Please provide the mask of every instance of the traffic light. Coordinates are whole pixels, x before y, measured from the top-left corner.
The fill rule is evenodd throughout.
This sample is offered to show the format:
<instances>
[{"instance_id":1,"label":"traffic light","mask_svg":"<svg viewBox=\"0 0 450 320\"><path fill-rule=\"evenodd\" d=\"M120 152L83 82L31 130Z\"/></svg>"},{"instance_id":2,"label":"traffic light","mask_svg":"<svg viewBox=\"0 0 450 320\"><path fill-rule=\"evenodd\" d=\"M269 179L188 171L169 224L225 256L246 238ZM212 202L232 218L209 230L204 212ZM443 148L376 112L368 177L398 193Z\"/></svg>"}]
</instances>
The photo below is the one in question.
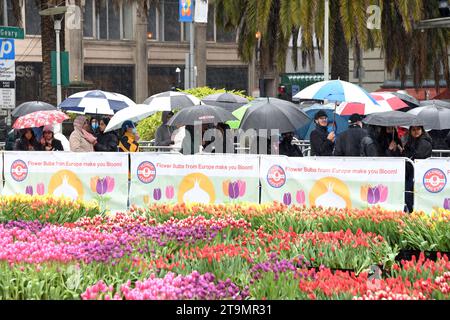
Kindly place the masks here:
<instances>
[{"instance_id":1,"label":"traffic light","mask_svg":"<svg viewBox=\"0 0 450 320\"><path fill-rule=\"evenodd\" d=\"M442 17L449 17L450 15L450 8L449 1L447 0L439 0L439 10Z\"/></svg>"}]
</instances>

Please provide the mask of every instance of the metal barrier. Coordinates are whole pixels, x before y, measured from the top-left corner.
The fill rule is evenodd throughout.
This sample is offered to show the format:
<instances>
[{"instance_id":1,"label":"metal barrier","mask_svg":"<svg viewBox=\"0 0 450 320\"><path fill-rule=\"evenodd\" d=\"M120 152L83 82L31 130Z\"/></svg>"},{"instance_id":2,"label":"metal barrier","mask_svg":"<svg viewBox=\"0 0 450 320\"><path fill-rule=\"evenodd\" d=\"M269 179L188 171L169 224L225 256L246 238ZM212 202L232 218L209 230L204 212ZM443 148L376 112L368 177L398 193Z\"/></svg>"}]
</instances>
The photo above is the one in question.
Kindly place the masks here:
<instances>
[{"instance_id":1,"label":"metal barrier","mask_svg":"<svg viewBox=\"0 0 450 320\"><path fill-rule=\"evenodd\" d=\"M5 149L6 143L2 142L0 142L0 151L6 150Z\"/></svg>"},{"instance_id":2,"label":"metal barrier","mask_svg":"<svg viewBox=\"0 0 450 320\"><path fill-rule=\"evenodd\" d=\"M442 158L445 157L450 157L450 150L433 150L432 153L432 157Z\"/></svg>"}]
</instances>

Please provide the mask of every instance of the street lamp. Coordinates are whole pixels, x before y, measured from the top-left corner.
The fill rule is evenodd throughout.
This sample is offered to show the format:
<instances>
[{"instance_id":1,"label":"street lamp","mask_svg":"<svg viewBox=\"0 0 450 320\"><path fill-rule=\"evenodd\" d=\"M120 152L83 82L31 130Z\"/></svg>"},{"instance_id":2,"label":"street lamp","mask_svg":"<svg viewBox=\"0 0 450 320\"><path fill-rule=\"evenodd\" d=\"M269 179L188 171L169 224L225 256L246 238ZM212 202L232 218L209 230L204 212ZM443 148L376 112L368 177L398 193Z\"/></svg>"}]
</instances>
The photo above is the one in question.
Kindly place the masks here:
<instances>
[{"instance_id":1,"label":"street lamp","mask_svg":"<svg viewBox=\"0 0 450 320\"><path fill-rule=\"evenodd\" d=\"M257 56L256 56L258 72L259 90L259 95L260 97L265 96L264 79L264 77L262 73L263 71L261 57L261 47L262 35L260 31L256 31L255 37L257 40L257 48L256 50Z\"/></svg>"},{"instance_id":2,"label":"street lamp","mask_svg":"<svg viewBox=\"0 0 450 320\"><path fill-rule=\"evenodd\" d=\"M61 71L60 50L60 39L61 23L64 18L64 14L66 13L68 8L66 6L56 7L46 9L39 12L39 16L54 16L54 27L56 35L56 73L57 95L57 107L61 104L62 97L61 86L61 76L60 69ZM56 17L61 15L63 16L59 19Z\"/></svg>"},{"instance_id":3,"label":"street lamp","mask_svg":"<svg viewBox=\"0 0 450 320\"><path fill-rule=\"evenodd\" d=\"M177 73L177 88L181 89L181 69L178 67L177 67L175 72Z\"/></svg>"},{"instance_id":4,"label":"street lamp","mask_svg":"<svg viewBox=\"0 0 450 320\"><path fill-rule=\"evenodd\" d=\"M329 0L324 0L325 2L325 6L324 37L324 80L327 81L329 80L329 28L329 21L330 13L329 4Z\"/></svg>"}]
</instances>

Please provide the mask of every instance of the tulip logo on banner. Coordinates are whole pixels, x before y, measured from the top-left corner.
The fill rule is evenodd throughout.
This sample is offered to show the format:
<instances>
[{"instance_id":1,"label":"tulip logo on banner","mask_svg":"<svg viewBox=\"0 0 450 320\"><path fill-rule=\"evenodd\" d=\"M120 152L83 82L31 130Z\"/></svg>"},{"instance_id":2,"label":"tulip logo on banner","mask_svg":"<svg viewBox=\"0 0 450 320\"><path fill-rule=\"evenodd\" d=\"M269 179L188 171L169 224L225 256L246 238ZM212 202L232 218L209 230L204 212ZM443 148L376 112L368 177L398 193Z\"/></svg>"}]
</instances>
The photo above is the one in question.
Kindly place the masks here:
<instances>
[{"instance_id":1,"label":"tulip logo on banner","mask_svg":"<svg viewBox=\"0 0 450 320\"><path fill-rule=\"evenodd\" d=\"M280 188L285 185L286 181L286 175L284 170L281 166L277 165L273 165L269 170L267 176L267 180L270 186L274 188Z\"/></svg>"},{"instance_id":2,"label":"tulip logo on banner","mask_svg":"<svg viewBox=\"0 0 450 320\"><path fill-rule=\"evenodd\" d=\"M439 193L444 190L445 187L447 183L447 179L445 174L442 170L438 169L434 169L428 170L425 174L423 179L423 183L426 190L431 193Z\"/></svg>"},{"instance_id":3,"label":"tulip logo on banner","mask_svg":"<svg viewBox=\"0 0 450 320\"><path fill-rule=\"evenodd\" d=\"M179 8L180 22L193 22L193 12L194 14L193 6L194 0L179 0Z\"/></svg>"},{"instance_id":4,"label":"tulip logo on banner","mask_svg":"<svg viewBox=\"0 0 450 320\"><path fill-rule=\"evenodd\" d=\"M12 177L15 181L20 182L25 180L28 174L28 168L25 162L21 160L17 160L12 163L10 171Z\"/></svg>"},{"instance_id":5,"label":"tulip logo on banner","mask_svg":"<svg viewBox=\"0 0 450 320\"><path fill-rule=\"evenodd\" d=\"M138 166L137 171L137 176L140 181L145 184L149 184L149 183L153 182L156 177L156 169L153 163L146 161L147 162L143 162Z\"/></svg>"}]
</instances>

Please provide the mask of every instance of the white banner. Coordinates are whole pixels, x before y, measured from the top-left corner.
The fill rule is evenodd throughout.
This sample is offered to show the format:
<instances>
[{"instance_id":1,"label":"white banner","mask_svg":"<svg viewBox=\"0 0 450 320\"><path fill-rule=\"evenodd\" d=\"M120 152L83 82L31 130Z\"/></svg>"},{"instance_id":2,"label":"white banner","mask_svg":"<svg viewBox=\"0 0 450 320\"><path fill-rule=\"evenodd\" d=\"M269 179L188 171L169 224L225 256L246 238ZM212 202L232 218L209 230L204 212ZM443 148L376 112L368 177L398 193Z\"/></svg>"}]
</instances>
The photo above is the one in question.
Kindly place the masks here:
<instances>
[{"instance_id":1,"label":"white banner","mask_svg":"<svg viewBox=\"0 0 450 320\"><path fill-rule=\"evenodd\" d=\"M196 0L195 3L195 22L198 23L208 23L208 0Z\"/></svg>"},{"instance_id":2,"label":"white banner","mask_svg":"<svg viewBox=\"0 0 450 320\"><path fill-rule=\"evenodd\" d=\"M134 153L130 155L131 161L131 173L130 204L140 206L149 204L153 202L178 203L188 202L195 203L233 203L246 202L259 203L259 157L255 155L200 155L188 156L173 154L141 153Z\"/></svg>"},{"instance_id":3,"label":"white banner","mask_svg":"<svg viewBox=\"0 0 450 320\"><path fill-rule=\"evenodd\" d=\"M295 204L300 205L340 208L366 208L372 206L380 206L386 209L395 210L404 210L404 194L405 160L396 158L293 158L270 156L262 156L260 168L260 178L262 186L261 203L276 201L289 205Z\"/></svg>"},{"instance_id":4,"label":"white banner","mask_svg":"<svg viewBox=\"0 0 450 320\"><path fill-rule=\"evenodd\" d=\"M2 195L24 194L37 195L51 194L57 196L64 196L72 199L97 200L103 208L115 211L127 209L128 193L128 154L120 153L77 153L55 152L4 152L4 163L5 185Z\"/></svg>"},{"instance_id":5,"label":"white banner","mask_svg":"<svg viewBox=\"0 0 450 320\"><path fill-rule=\"evenodd\" d=\"M417 160L415 164L414 205L415 211L423 211L431 215L433 209L441 208L450 209L450 188L449 184L450 172L450 159L441 159Z\"/></svg>"}]
</instances>

